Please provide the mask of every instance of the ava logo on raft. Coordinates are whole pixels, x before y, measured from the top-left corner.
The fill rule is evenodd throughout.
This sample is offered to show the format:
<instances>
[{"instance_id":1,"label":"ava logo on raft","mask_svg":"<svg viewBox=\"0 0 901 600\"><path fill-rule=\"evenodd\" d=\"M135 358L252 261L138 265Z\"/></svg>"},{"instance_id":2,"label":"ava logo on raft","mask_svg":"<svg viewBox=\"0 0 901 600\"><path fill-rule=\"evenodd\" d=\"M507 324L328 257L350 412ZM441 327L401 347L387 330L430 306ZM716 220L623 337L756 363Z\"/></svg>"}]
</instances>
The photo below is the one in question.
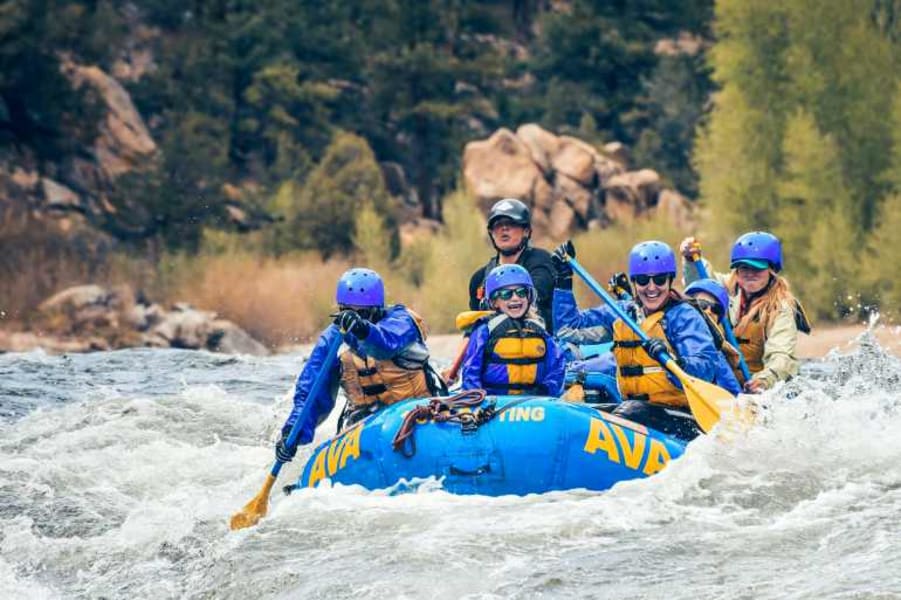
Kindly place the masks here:
<instances>
[{"instance_id":1,"label":"ava logo on raft","mask_svg":"<svg viewBox=\"0 0 901 600\"><path fill-rule=\"evenodd\" d=\"M339 437L332 440L327 447L320 449L314 458L307 485L312 488L322 480L332 476L345 467L348 461L360 458L360 440L362 429L362 422L349 430Z\"/></svg>"},{"instance_id":2,"label":"ava logo on raft","mask_svg":"<svg viewBox=\"0 0 901 600\"><path fill-rule=\"evenodd\" d=\"M629 427L633 432L631 444L624 428L608 419L591 418L590 429L583 449L586 453L594 454L600 451L604 451L610 461L623 465L633 470L641 471L647 475L651 475L663 469L671 459L670 455L665 445L661 441L647 436L647 430L642 427L628 423Z\"/></svg>"}]
</instances>

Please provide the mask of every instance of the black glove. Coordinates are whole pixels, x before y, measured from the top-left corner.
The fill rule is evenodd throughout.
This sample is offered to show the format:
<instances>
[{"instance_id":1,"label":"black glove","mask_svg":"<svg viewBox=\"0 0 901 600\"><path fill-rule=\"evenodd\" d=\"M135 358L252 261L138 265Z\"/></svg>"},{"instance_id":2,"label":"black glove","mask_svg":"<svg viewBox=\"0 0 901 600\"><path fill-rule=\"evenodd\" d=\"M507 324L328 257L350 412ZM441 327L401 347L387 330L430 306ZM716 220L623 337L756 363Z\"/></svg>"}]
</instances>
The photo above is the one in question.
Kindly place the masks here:
<instances>
[{"instance_id":1,"label":"black glove","mask_svg":"<svg viewBox=\"0 0 901 600\"><path fill-rule=\"evenodd\" d=\"M568 261L569 256L575 258L575 248L570 240L558 246L553 252L552 259L555 270L555 287L559 289L572 290L572 281L573 271Z\"/></svg>"},{"instance_id":2,"label":"black glove","mask_svg":"<svg viewBox=\"0 0 901 600\"><path fill-rule=\"evenodd\" d=\"M630 296L634 296L629 280L626 274L622 272L618 272L613 275L608 282L608 288L611 293L618 297L620 297L622 293L628 294Z\"/></svg>"},{"instance_id":3,"label":"black glove","mask_svg":"<svg viewBox=\"0 0 901 600\"><path fill-rule=\"evenodd\" d=\"M283 434L281 438L276 444L275 449L276 458L279 462L286 463L291 462L297 451L297 446L296 444L290 447L288 447L286 443L287 435Z\"/></svg>"},{"instance_id":4,"label":"black glove","mask_svg":"<svg viewBox=\"0 0 901 600\"><path fill-rule=\"evenodd\" d=\"M336 315L333 323L343 332L350 333L359 339L365 339L369 333L370 323L363 318L353 310L343 310Z\"/></svg>"},{"instance_id":5,"label":"black glove","mask_svg":"<svg viewBox=\"0 0 901 600\"><path fill-rule=\"evenodd\" d=\"M658 338L651 338L642 344L642 346L649 356L662 364L663 362L662 357L664 354L668 354L668 350L664 341Z\"/></svg>"}]
</instances>

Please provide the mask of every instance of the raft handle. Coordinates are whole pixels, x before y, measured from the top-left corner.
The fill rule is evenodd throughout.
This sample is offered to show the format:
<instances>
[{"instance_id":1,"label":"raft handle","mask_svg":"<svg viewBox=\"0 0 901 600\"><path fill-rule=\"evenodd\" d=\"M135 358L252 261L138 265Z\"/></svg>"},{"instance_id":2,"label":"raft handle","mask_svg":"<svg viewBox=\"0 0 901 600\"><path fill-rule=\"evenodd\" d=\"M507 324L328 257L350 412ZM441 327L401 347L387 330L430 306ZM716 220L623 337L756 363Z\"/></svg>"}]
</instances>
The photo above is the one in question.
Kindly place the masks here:
<instances>
[{"instance_id":1,"label":"raft handle","mask_svg":"<svg viewBox=\"0 0 901 600\"><path fill-rule=\"evenodd\" d=\"M451 465L449 469L451 475L464 476L477 476L492 472L490 464L485 464L473 470L462 469L455 466Z\"/></svg>"}]
</instances>

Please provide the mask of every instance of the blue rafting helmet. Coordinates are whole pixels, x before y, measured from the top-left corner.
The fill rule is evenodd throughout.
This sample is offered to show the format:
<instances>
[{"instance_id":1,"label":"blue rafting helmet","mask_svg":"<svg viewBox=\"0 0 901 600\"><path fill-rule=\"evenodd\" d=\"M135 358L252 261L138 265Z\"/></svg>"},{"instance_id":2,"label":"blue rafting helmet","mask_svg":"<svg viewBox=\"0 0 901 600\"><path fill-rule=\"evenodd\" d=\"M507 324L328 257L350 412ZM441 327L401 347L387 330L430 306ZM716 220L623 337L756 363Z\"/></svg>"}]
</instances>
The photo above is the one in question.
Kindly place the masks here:
<instances>
[{"instance_id":1,"label":"blue rafting helmet","mask_svg":"<svg viewBox=\"0 0 901 600\"><path fill-rule=\"evenodd\" d=\"M628 262L628 273L630 278L640 275L670 274L674 277L677 271L675 254L671 248L664 242L652 240L639 243L630 250Z\"/></svg>"},{"instance_id":2,"label":"blue rafting helmet","mask_svg":"<svg viewBox=\"0 0 901 600\"><path fill-rule=\"evenodd\" d=\"M339 279L337 286L336 297L337 304L341 306L372 307L383 307L385 302L384 282L378 273L370 269L364 268L352 268L344 273Z\"/></svg>"},{"instance_id":3,"label":"blue rafting helmet","mask_svg":"<svg viewBox=\"0 0 901 600\"><path fill-rule=\"evenodd\" d=\"M530 301L534 301L535 291L534 285L531 277L527 270L521 266L516 264L509 265L500 265L492 269L486 277L485 286L486 297L490 300L495 291L508 286L522 286L527 287L530 291Z\"/></svg>"},{"instance_id":4,"label":"blue rafting helmet","mask_svg":"<svg viewBox=\"0 0 901 600\"><path fill-rule=\"evenodd\" d=\"M738 238L732 247L730 261L730 268L735 268L741 264L745 264L759 270L771 267L777 272L781 271L783 262L781 241L771 233L760 231L755 231L744 234Z\"/></svg>"},{"instance_id":5,"label":"blue rafting helmet","mask_svg":"<svg viewBox=\"0 0 901 600\"><path fill-rule=\"evenodd\" d=\"M724 286L714 279L707 278L696 280L685 288L684 293L690 297L700 292L704 292L713 296L721 306L723 315L728 314L729 300L728 292Z\"/></svg>"}]
</instances>

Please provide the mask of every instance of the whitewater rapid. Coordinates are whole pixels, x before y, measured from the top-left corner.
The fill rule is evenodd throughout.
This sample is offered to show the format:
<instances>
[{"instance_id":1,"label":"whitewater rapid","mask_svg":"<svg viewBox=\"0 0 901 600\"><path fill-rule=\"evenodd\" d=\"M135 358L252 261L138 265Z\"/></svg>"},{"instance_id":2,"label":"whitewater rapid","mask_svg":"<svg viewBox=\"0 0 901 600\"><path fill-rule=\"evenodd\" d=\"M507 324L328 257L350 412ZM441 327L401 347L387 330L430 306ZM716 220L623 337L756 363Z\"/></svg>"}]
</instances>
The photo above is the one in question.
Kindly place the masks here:
<instances>
[{"instance_id":1,"label":"whitewater rapid","mask_svg":"<svg viewBox=\"0 0 901 600\"><path fill-rule=\"evenodd\" d=\"M86 355L51 356L40 353L0 355L0 598L606 598L901 598L901 364L867 337L858 350L805 365L802 376L763 397L763 423L744 435L710 436L691 443L686 455L652 478L621 483L606 493L575 491L525 497L459 497L428 485L411 494L395 496L344 487L304 490L287 497L275 491L269 516L255 528L231 533L227 518L257 493L273 458L272 444L290 406L290 392L303 356L236 357L172 350L132 350ZM309 450L281 472L280 484L293 482ZM335 415L316 434L322 440L333 434Z\"/></svg>"}]
</instances>

